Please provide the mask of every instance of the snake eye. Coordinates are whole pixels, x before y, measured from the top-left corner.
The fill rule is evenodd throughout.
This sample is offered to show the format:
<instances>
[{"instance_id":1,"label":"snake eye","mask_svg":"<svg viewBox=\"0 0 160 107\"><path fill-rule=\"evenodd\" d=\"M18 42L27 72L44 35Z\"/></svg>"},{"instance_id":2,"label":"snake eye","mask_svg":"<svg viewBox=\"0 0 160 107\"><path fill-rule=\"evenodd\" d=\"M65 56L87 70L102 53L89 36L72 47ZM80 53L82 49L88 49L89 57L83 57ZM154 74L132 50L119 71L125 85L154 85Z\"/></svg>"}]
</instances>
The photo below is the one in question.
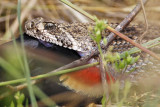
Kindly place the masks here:
<instances>
[{"instance_id":1,"label":"snake eye","mask_svg":"<svg viewBox=\"0 0 160 107\"><path fill-rule=\"evenodd\" d=\"M53 23L46 23L44 27L46 27L44 28L49 30L50 29L56 29L56 25Z\"/></svg>"}]
</instances>

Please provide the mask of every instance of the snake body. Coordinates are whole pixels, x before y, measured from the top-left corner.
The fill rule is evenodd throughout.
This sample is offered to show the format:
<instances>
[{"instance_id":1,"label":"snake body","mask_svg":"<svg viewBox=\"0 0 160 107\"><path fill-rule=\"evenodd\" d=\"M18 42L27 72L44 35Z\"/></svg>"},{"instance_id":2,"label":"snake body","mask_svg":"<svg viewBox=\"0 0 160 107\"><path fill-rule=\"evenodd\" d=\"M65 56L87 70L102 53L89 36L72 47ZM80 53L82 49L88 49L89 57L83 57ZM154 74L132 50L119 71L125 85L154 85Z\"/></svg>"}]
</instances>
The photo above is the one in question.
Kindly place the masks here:
<instances>
[{"instance_id":1,"label":"snake body","mask_svg":"<svg viewBox=\"0 0 160 107\"><path fill-rule=\"evenodd\" d=\"M28 35L48 43L52 43L61 46L65 48L72 49L78 52L84 53L88 53L93 50L98 48L95 42L91 39L89 35L91 32L89 27L94 27L96 23L58 23L52 20L47 20L40 17L41 18L37 18L26 21L25 26L25 33ZM102 90L102 86L99 84L97 84L92 87L82 83L85 81L81 81L78 85L79 86L73 86L78 84L77 83L77 74L76 75L72 74L66 74L60 79L65 80L67 76L68 80L63 83L67 86L72 83L70 86L71 89L75 89L81 92L85 90L87 90L87 94L95 93L96 96L103 94L101 88ZM145 29L143 25L134 25L126 27L123 31L120 32L122 33L130 38L135 41L143 34L144 30ZM118 52L120 53L125 51L128 50L133 47L130 43L118 37L116 37L116 38L112 43L113 48L113 52ZM147 34L146 35L144 40L149 40L155 37L158 37L160 33L160 28L158 27L150 26ZM108 36L110 32L106 28L102 33L103 38ZM108 25L114 28L119 24L116 23L112 23ZM143 65L143 60L145 60L141 58L138 63L140 63L139 65ZM131 79L136 80L134 76L130 75ZM81 90L80 86L87 86ZM137 75L137 72L133 72L133 75ZM79 76L80 74L82 78L84 76L80 73ZM136 66L138 65L137 63L133 65ZM95 92L90 91L95 89ZM90 73L88 71L84 71L86 74L86 72ZM91 68L93 72L95 69L94 70ZM90 77L85 77L88 78ZM73 84L74 81L74 85Z\"/></svg>"}]
</instances>

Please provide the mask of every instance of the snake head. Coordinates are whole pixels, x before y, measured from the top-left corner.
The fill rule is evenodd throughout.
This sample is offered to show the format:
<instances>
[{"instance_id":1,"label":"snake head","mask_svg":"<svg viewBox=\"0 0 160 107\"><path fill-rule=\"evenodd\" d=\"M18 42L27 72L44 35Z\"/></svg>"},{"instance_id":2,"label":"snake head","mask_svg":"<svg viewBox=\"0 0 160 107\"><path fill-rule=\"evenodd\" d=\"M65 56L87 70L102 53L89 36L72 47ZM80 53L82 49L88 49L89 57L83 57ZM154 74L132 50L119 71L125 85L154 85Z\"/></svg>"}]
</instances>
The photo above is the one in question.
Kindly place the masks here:
<instances>
[{"instance_id":1,"label":"snake head","mask_svg":"<svg viewBox=\"0 0 160 107\"><path fill-rule=\"evenodd\" d=\"M28 34L30 36L34 37L43 41L48 41L44 39L48 38L46 37L45 36L45 35L47 31L52 29L53 32L53 30L56 31L57 29L57 23L54 22L49 20L45 20L41 17L36 18L31 20L26 21L25 26L25 30L26 34Z\"/></svg>"},{"instance_id":2,"label":"snake head","mask_svg":"<svg viewBox=\"0 0 160 107\"><path fill-rule=\"evenodd\" d=\"M54 21L50 20L44 19L41 17L30 20L26 21L25 26L25 33L28 34L28 35L43 41L46 42L55 44L61 46L65 48L72 49L79 52L86 52L90 51L95 47L91 45L94 45L93 42L89 36L89 33L87 29L87 24L83 23L82 24L76 23L71 24L65 23L58 23Z\"/></svg>"}]
</instances>

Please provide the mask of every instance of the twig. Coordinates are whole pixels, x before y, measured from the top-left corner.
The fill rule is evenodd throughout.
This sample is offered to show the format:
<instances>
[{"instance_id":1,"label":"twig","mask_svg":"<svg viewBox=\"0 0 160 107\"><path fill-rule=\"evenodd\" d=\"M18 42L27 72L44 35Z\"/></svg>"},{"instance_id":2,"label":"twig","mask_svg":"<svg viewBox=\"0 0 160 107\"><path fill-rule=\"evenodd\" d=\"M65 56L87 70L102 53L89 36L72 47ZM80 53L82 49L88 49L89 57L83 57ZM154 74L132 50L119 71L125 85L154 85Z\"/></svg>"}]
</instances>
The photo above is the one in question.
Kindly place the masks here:
<instances>
[{"instance_id":1,"label":"twig","mask_svg":"<svg viewBox=\"0 0 160 107\"><path fill-rule=\"evenodd\" d=\"M9 86L11 85L7 86L10 90L11 88L11 91L2 93L0 96L0 100L1 100L6 97L14 93L23 89L27 87L28 85L29 84L25 83L17 86ZM43 80L44 79L41 79L37 81L35 80L34 82L34 79L31 83L32 85L37 83Z\"/></svg>"},{"instance_id":2,"label":"twig","mask_svg":"<svg viewBox=\"0 0 160 107\"><path fill-rule=\"evenodd\" d=\"M108 29L113 32L117 35L118 35L122 38L129 42L133 45L137 47L143 51L149 54L153 57L159 60L160 60L160 57L158 56L153 52L144 47L133 41L129 38L127 37L123 34L119 32L118 32L114 29L108 26Z\"/></svg>"},{"instance_id":3,"label":"twig","mask_svg":"<svg viewBox=\"0 0 160 107\"><path fill-rule=\"evenodd\" d=\"M76 60L69 64L63 66L51 72L56 72L62 70L71 68L83 65L87 63L93 56L96 56L94 55L99 53L94 53L88 56L85 56L77 60ZM98 51L97 50L97 52L98 52Z\"/></svg>"},{"instance_id":4,"label":"twig","mask_svg":"<svg viewBox=\"0 0 160 107\"><path fill-rule=\"evenodd\" d=\"M125 18L115 29L115 30L120 32L121 31L132 21L139 12L141 9L142 8L141 3L137 4L136 6ZM115 38L116 36L114 33L110 33L107 37L107 43L108 41L107 45L108 47ZM143 4L146 4L147 2L147 0L143 0Z\"/></svg>"}]
</instances>

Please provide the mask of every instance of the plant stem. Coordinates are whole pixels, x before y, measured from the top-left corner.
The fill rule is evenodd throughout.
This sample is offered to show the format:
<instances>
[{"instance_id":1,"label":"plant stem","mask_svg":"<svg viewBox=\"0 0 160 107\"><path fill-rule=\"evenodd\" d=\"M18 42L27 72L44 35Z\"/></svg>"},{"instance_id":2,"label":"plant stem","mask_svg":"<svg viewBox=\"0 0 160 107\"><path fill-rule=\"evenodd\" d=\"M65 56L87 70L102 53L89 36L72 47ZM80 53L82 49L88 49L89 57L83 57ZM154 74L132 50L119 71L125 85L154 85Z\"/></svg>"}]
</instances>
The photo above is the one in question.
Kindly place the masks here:
<instances>
[{"instance_id":1,"label":"plant stem","mask_svg":"<svg viewBox=\"0 0 160 107\"><path fill-rule=\"evenodd\" d=\"M21 17L20 19L21 15L21 0L18 0L17 10L17 14L19 26L19 29L21 41L21 45L23 56L23 61L24 67L22 68L25 74L27 83L28 84L28 88L27 86L31 100L32 107L38 107L35 96L33 90L33 88L31 82L30 75L31 77L30 72L27 59L26 56L26 54L24 46L24 41L22 28L21 23Z\"/></svg>"},{"instance_id":2,"label":"plant stem","mask_svg":"<svg viewBox=\"0 0 160 107\"><path fill-rule=\"evenodd\" d=\"M35 80L44 78L53 76L62 74L71 72L86 68L97 65L99 63L97 62L95 63L89 64L78 67L73 68L59 71L56 72L52 71L54 72L50 71L53 73L49 73L36 76L32 77L30 77L31 80ZM26 82L26 78L21 78L23 79L18 79L4 82L1 82L0 85L1 86L9 85L19 83Z\"/></svg>"},{"instance_id":3,"label":"plant stem","mask_svg":"<svg viewBox=\"0 0 160 107\"><path fill-rule=\"evenodd\" d=\"M70 7L74 9L80 13L86 16L93 21L94 21L94 17L80 8L74 5L70 2L67 0L59 0Z\"/></svg>"}]
</instances>

